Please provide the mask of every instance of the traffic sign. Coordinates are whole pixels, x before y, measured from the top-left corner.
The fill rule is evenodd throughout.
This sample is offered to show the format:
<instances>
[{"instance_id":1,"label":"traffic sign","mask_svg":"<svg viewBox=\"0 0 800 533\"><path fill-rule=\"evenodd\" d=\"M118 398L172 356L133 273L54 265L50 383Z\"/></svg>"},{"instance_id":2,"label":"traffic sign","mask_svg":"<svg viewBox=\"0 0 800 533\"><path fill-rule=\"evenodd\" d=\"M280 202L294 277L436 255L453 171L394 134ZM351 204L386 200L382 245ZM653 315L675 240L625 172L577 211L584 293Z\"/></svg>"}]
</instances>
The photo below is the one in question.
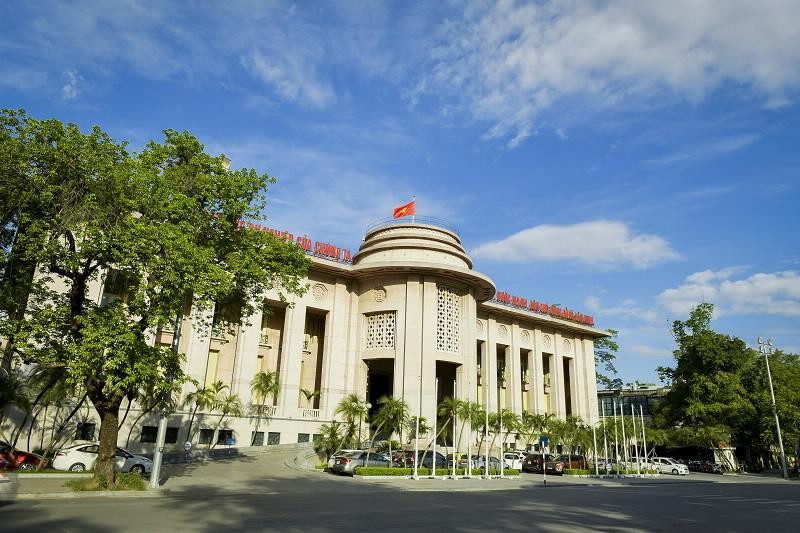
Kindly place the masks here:
<instances>
[{"instance_id":1,"label":"traffic sign","mask_svg":"<svg viewBox=\"0 0 800 533\"><path fill-rule=\"evenodd\" d=\"M540 445L543 447L548 447L549 443L549 439L548 436L545 435L541 435L539 441Z\"/></svg>"}]
</instances>

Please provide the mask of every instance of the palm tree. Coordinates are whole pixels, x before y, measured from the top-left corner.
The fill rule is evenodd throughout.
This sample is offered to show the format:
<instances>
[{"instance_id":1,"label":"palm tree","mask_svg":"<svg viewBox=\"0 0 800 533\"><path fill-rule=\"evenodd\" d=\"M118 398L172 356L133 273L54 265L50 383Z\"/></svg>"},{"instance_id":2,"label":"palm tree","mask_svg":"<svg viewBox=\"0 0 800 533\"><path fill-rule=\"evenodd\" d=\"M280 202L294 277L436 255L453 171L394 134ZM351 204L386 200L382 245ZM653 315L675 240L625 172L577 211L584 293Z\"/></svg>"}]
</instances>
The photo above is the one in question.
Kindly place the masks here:
<instances>
[{"instance_id":1,"label":"palm tree","mask_svg":"<svg viewBox=\"0 0 800 533\"><path fill-rule=\"evenodd\" d=\"M447 397L438 405L438 416L446 418L439 433L440 434L449 430L451 422L457 417L461 407L462 401L452 397ZM455 435L452 435L451 441L455 439ZM438 435L434 437L438 439Z\"/></svg>"},{"instance_id":2,"label":"palm tree","mask_svg":"<svg viewBox=\"0 0 800 533\"><path fill-rule=\"evenodd\" d=\"M408 432L408 443L413 439L418 438L418 435L424 435L428 433L432 428L427 421L427 418L423 416L419 418L419 428L418 426L419 433L417 434L417 416L412 416L408 418L405 426Z\"/></svg>"},{"instance_id":3,"label":"palm tree","mask_svg":"<svg viewBox=\"0 0 800 533\"><path fill-rule=\"evenodd\" d=\"M384 428L389 431L389 440L394 432L399 430L407 421L409 414L409 408L406 402L401 399L388 396L383 396L377 401L380 406L375 416L374 422L378 424L377 428L370 441L370 445L367 451L367 462L368 462L370 451L374 444L375 436L381 432Z\"/></svg>"},{"instance_id":4,"label":"palm tree","mask_svg":"<svg viewBox=\"0 0 800 533\"><path fill-rule=\"evenodd\" d=\"M358 440L360 441L360 429L361 421L367 418L368 412L365 401L360 399L357 394L351 393L340 401L334 413L343 416L345 424L344 436L341 440L342 447L349 446L357 446L353 443L356 439L356 432L359 432ZM360 446L360 442L356 445Z\"/></svg>"},{"instance_id":5,"label":"palm tree","mask_svg":"<svg viewBox=\"0 0 800 533\"><path fill-rule=\"evenodd\" d=\"M470 410L470 424L473 429L480 432L480 440L478 444L478 453L480 455L487 429L486 424L486 414L482 406L476 402L471 402L469 412Z\"/></svg>"},{"instance_id":6,"label":"palm tree","mask_svg":"<svg viewBox=\"0 0 800 533\"><path fill-rule=\"evenodd\" d=\"M466 400L462 400L459 404L456 415L461 422L461 427L456 445L456 454L460 448L460 447L465 427L470 420L470 412L472 404Z\"/></svg>"},{"instance_id":7,"label":"palm tree","mask_svg":"<svg viewBox=\"0 0 800 533\"><path fill-rule=\"evenodd\" d=\"M220 412L220 417L216 424L212 438L212 443L210 447L216 446L217 442L217 436L219 428L222 424L225 418L229 416L240 417L245 413L240 399L237 395L229 393L218 400L217 408Z\"/></svg>"},{"instance_id":8,"label":"palm tree","mask_svg":"<svg viewBox=\"0 0 800 533\"><path fill-rule=\"evenodd\" d=\"M228 387L218 380L209 387L202 387L187 395L184 402L184 406L194 404L187 432L186 441L191 442L191 430L195 416L198 410L206 411L215 409L219 398L223 390Z\"/></svg>"},{"instance_id":9,"label":"palm tree","mask_svg":"<svg viewBox=\"0 0 800 533\"><path fill-rule=\"evenodd\" d=\"M334 419L330 424L325 424L320 427L320 437L314 441L314 451L318 454L324 454L326 464L333 454L340 449L342 441L342 424Z\"/></svg>"},{"instance_id":10,"label":"palm tree","mask_svg":"<svg viewBox=\"0 0 800 533\"><path fill-rule=\"evenodd\" d=\"M505 431L505 435L502 436L501 449L501 456L504 451L506 442L509 435L512 431L518 430L520 422L519 417L511 411L507 409L502 409L500 416L502 423L502 427Z\"/></svg>"},{"instance_id":11,"label":"palm tree","mask_svg":"<svg viewBox=\"0 0 800 533\"><path fill-rule=\"evenodd\" d=\"M5 418L5 408L12 405L27 413L32 409L29 397L28 383L22 371L18 369L12 369L8 371L0 367L0 428L2 428ZM4 440L12 441L14 439L10 438Z\"/></svg>"},{"instance_id":12,"label":"palm tree","mask_svg":"<svg viewBox=\"0 0 800 533\"><path fill-rule=\"evenodd\" d=\"M261 420L267 411L266 398L271 395L273 405L277 398L280 388L278 371L273 371L267 372L261 371L256 373L251 382L251 389L253 396L254 402L251 402L251 409L256 415L256 426L251 439L251 446L254 445L256 435L259 429Z\"/></svg>"},{"instance_id":13,"label":"palm tree","mask_svg":"<svg viewBox=\"0 0 800 533\"><path fill-rule=\"evenodd\" d=\"M319 390L313 390L300 388L300 393L304 396L306 400L306 404L307 408L314 408L313 400L319 397L321 393Z\"/></svg>"}]
</instances>

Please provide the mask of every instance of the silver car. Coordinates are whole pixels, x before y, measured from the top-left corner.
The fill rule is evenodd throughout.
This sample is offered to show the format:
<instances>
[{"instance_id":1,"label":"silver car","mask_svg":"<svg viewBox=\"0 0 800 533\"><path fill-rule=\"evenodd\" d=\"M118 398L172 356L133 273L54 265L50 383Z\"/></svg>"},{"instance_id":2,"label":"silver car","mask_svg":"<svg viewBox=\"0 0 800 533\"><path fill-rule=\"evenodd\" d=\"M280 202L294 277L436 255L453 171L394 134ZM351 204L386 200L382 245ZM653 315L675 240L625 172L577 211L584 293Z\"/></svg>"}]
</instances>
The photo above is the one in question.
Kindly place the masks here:
<instances>
[{"instance_id":1,"label":"silver car","mask_svg":"<svg viewBox=\"0 0 800 533\"><path fill-rule=\"evenodd\" d=\"M356 451L336 458L333 465L330 469L333 472L339 474L354 475L356 467L362 466L377 467L387 467L392 464L386 457L379 453L370 452L368 462L367 460L367 451Z\"/></svg>"},{"instance_id":2,"label":"silver car","mask_svg":"<svg viewBox=\"0 0 800 533\"><path fill-rule=\"evenodd\" d=\"M66 470L74 472L82 472L88 470L92 470L96 461L99 447L99 443L90 443L77 445L64 449L58 450L52 463L53 468L57 470ZM152 466L152 461L146 457L132 454L121 448L117 448L115 462L117 470L123 472L131 472L141 474L150 473Z\"/></svg>"}]
</instances>

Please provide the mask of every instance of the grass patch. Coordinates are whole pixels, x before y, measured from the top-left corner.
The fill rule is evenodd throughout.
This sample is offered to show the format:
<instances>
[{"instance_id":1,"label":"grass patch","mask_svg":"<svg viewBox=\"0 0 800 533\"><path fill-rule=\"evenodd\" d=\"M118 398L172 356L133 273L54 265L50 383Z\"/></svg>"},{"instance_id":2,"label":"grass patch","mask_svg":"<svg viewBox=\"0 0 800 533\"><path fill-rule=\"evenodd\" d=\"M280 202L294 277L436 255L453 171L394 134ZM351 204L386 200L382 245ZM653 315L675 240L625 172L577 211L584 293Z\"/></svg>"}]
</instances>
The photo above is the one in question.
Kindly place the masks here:
<instances>
[{"instance_id":1,"label":"grass patch","mask_svg":"<svg viewBox=\"0 0 800 533\"><path fill-rule=\"evenodd\" d=\"M64 485L77 492L90 491L143 491L147 489L148 485L146 481L139 475L134 473L117 473L115 483L109 484L106 480L102 479L98 480L94 478L70 480Z\"/></svg>"},{"instance_id":2,"label":"grass patch","mask_svg":"<svg viewBox=\"0 0 800 533\"><path fill-rule=\"evenodd\" d=\"M323 464L318 464L313 467L317 470L323 470L327 468L328 467L327 463Z\"/></svg>"}]
</instances>

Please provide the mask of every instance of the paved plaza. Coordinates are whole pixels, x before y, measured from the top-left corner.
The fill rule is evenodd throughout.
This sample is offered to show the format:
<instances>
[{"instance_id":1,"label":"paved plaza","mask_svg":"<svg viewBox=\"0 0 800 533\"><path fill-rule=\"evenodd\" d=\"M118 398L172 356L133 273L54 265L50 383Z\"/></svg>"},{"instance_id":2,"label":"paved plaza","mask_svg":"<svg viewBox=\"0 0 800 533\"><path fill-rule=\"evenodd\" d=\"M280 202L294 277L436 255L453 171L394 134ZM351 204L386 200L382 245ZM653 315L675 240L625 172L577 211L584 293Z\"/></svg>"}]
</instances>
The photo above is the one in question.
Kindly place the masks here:
<instances>
[{"instance_id":1,"label":"paved plaza","mask_svg":"<svg viewBox=\"0 0 800 533\"><path fill-rule=\"evenodd\" d=\"M4 503L0 509L0 531L57 531L74 532L115 531L265 531L484 531L488 529L520 531L797 531L800 520L800 482L770 478L695 474L682 478L667 476L653 479L596 480L549 477L546 488L538 475L527 475L505 480L367 480L334 476L326 473L290 468L292 454L287 452L168 467L160 497L29 499ZM31 484L45 481L21 481L20 490L31 490Z\"/></svg>"}]
</instances>

